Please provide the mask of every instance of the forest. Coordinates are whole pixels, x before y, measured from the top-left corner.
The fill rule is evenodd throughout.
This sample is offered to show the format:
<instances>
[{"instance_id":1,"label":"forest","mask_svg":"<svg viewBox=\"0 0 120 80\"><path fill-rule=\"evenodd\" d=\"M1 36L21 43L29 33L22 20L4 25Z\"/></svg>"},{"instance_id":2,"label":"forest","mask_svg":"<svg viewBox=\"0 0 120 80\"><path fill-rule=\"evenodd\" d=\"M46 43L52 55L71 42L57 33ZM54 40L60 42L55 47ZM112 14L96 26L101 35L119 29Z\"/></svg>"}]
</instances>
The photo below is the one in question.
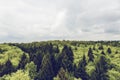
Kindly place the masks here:
<instances>
[{"instance_id":1,"label":"forest","mask_svg":"<svg viewBox=\"0 0 120 80\"><path fill-rule=\"evenodd\" d=\"M120 80L120 41L82 41L58 40L55 40L51 41L45 41L26 43L1 43L0 46L0 80Z\"/></svg>"}]
</instances>

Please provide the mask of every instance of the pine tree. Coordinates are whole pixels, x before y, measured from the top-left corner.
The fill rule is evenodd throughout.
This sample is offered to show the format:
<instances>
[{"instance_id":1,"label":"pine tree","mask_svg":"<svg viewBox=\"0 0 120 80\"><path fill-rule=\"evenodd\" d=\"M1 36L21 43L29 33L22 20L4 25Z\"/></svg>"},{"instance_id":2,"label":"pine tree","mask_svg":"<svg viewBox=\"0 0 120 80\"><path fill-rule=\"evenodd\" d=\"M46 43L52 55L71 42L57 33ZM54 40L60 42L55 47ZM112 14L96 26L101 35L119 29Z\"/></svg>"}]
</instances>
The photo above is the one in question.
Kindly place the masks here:
<instances>
[{"instance_id":1,"label":"pine tree","mask_svg":"<svg viewBox=\"0 0 120 80\"><path fill-rule=\"evenodd\" d=\"M35 55L33 60L35 64L36 66L37 64L37 73L39 71L42 59L42 57L41 53L39 53Z\"/></svg>"},{"instance_id":2,"label":"pine tree","mask_svg":"<svg viewBox=\"0 0 120 80\"><path fill-rule=\"evenodd\" d=\"M69 72L73 70L73 53L71 48L65 45L63 49L61 54L62 58L62 64L61 64L63 68L68 70Z\"/></svg>"},{"instance_id":3,"label":"pine tree","mask_svg":"<svg viewBox=\"0 0 120 80\"><path fill-rule=\"evenodd\" d=\"M63 67L61 67L55 80L74 80L73 74L68 72L66 69L65 71Z\"/></svg>"},{"instance_id":4,"label":"pine tree","mask_svg":"<svg viewBox=\"0 0 120 80\"><path fill-rule=\"evenodd\" d=\"M8 58L8 60L5 65L4 67L3 74L8 74L14 71L14 68L10 60Z\"/></svg>"},{"instance_id":5,"label":"pine tree","mask_svg":"<svg viewBox=\"0 0 120 80\"><path fill-rule=\"evenodd\" d=\"M81 78L83 80L88 80L89 77L86 71L85 70L85 66L87 65L85 56L85 54L80 62L79 62L77 70L75 72L75 77L77 78Z\"/></svg>"},{"instance_id":6,"label":"pine tree","mask_svg":"<svg viewBox=\"0 0 120 80\"><path fill-rule=\"evenodd\" d=\"M88 53L89 61L93 61L92 62L94 61L94 56L91 48L89 48Z\"/></svg>"},{"instance_id":7,"label":"pine tree","mask_svg":"<svg viewBox=\"0 0 120 80\"><path fill-rule=\"evenodd\" d=\"M95 44L93 47L93 50L96 50Z\"/></svg>"},{"instance_id":8,"label":"pine tree","mask_svg":"<svg viewBox=\"0 0 120 80\"><path fill-rule=\"evenodd\" d=\"M59 53L60 51L58 45L54 48L54 52L56 53Z\"/></svg>"},{"instance_id":9,"label":"pine tree","mask_svg":"<svg viewBox=\"0 0 120 80\"><path fill-rule=\"evenodd\" d=\"M46 53L48 54L44 55L41 65L41 67L39 73L37 77L37 80L53 80L53 78L54 74L52 65L51 61L51 57L50 53Z\"/></svg>"},{"instance_id":10,"label":"pine tree","mask_svg":"<svg viewBox=\"0 0 120 80\"><path fill-rule=\"evenodd\" d=\"M104 50L103 45L100 45L98 49L101 50L103 50L103 48Z\"/></svg>"},{"instance_id":11,"label":"pine tree","mask_svg":"<svg viewBox=\"0 0 120 80\"><path fill-rule=\"evenodd\" d=\"M108 48L107 51L110 55L112 52L110 48Z\"/></svg>"},{"instance_id":12,"label":"pine tree","mask_svg":"<svg viewBox=\"0 0 120 80\"><path fill-rule=\"evenodd\" d=\"M108 64L105 57L103 56L101 56L95 67L95 71L92 73L91 80L109 80L108 77L107 72L108 68Z\"/></svg>"},{"instance_id":13,"label":"pine tree","mask_svg":"<svg viewBox=\"0 0 120 80\"><path fill-rule=\"evenodd\" d=\"M104 51L102 51L101 54L105 55Z\"/></svg>"},{"instance_id":14,"label":"pine tree","mask_svg":"<svg viewBox=\"0 0 120 80\"><path fill-rule=\"evenodd\" d=\"M25 69L25 70L29 72L29 75L31 79L34 79L36 76L37 72L36 71L37 69L35 68L37 68L33 61L31 61L31 62L26 64Z\"/></svg>"},{"instance_id":15,"label":"pine tree","mask_svg":"<svg viewBox=\"0 0 120 80\"><path fill-rule=\"evenodd\" d=\"M48 53L52 54L53 52L53 47L52 43L48 43L50 44L46 44L45 48L45 52Z\"/></svg>"},{"instance_id":16,"label":"pine tree","mask_svg":"<svg viewBox=\"0 0 120 80\"><path fill-rule=\"evenodd\" d=\"M66 75L66 70L65 72L64 68L60 68L60 71L58 73L59 80L69 80Z\"/></svg>"},{"instance_id":17,"label":"pine tree","mask_svg":"<svg viewBox=\"0 0 120 80\"><path fill-rule=\"evenodd\" d=\"M19 63L18 68L18 69L21 68L19 69L24 69L24 68L28 61L27 56L24 52Z\"/></svg>"}]
</instances>

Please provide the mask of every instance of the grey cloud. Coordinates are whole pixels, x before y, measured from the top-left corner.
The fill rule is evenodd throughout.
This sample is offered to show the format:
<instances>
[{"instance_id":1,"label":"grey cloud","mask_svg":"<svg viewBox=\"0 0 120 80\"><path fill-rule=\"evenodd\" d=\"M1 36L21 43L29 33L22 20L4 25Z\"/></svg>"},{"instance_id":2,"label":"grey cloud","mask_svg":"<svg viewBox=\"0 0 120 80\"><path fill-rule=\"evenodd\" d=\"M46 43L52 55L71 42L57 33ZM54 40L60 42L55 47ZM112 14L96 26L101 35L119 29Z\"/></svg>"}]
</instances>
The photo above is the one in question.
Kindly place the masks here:
<instances>
[{"instance_id":1,"label":"grey cloud","mask_svg":"<svg viewBox=\"0 0 120 80\"><path fill-rule=\"evenodd\" d=\"M5 1L0 1L0 36L2 36L0 39L1 42L5 40L8 41L28 41L42 40L57 39L78 39L87 40L92 39L87 36L91 36L91 37L96 40L103 39L107 36L110 35L113 37L117 39L120 37L120 29L119 31L120 25L119 23L120 19L120 2L117 0L97 0L99 1L93 0L45 0L22 0L18 1L14 0L8 1L10 0L3 0ZM102 34L103 37L98 37ZM114 36L118 35L115 37Z\"/></svg>"},{"instance_id":2,"label":"grey cloud","mask_svg":"<svg viewBox=\"0 0 120 80\"><path fill-rule=\"evenodd\" d=\"M119 35L120 33L120 21L118 22L116 22L106 25L106 27L104 31L106 33L117 35Z\"/></svg>"},{"instance_id":3,"label":"grey cloud","mask_svg":"<svg viewBox=\"0 0 120 80\"><path fill-rule=\"evenodd\" d=\"M108 29L104 31L106 32L104 33L116 34L120 34L120 30L116 29Z\"/></svg>"}]
</instances>

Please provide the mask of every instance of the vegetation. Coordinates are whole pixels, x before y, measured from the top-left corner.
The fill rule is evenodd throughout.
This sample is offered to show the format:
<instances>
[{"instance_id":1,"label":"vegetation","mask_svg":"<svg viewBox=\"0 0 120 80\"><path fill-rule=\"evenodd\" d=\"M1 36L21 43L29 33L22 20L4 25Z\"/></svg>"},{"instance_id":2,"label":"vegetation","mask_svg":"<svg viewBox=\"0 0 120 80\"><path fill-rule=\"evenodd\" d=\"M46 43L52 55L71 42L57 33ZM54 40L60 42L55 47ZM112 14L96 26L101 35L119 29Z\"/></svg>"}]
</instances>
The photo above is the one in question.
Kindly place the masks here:
<instances>
[{"instance_id":1,"label":"vegetation","mask_svg":"<svg viewBox=\"0 0 120 80\"><path fill-rule=\"evenodd\" d=\"M68 41L62 40L64 41L55 40L57 41L47 41L27 43L8 43L0 44L0 80L120 80L120 41Z\"/></svg>"}]
</instances>

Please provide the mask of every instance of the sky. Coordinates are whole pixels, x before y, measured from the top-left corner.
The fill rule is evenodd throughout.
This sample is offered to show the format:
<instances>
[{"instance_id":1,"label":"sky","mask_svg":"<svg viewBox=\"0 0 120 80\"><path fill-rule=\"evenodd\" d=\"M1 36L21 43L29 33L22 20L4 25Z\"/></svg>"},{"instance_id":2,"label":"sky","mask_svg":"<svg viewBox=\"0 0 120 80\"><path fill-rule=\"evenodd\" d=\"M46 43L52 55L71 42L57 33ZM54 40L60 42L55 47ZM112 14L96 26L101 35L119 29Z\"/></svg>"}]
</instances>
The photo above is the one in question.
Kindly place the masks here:
<instances>
[{"instance_id":1,"label":"sky","mask_svg":"<svg viewBox=\"0 0 120 80\"><path fill-rule=\"evenodd\" d=\"M120 0L0 0L0 42L31 42L35 41L52 40L120 40Z\"/></svg>"}]
</instances>

